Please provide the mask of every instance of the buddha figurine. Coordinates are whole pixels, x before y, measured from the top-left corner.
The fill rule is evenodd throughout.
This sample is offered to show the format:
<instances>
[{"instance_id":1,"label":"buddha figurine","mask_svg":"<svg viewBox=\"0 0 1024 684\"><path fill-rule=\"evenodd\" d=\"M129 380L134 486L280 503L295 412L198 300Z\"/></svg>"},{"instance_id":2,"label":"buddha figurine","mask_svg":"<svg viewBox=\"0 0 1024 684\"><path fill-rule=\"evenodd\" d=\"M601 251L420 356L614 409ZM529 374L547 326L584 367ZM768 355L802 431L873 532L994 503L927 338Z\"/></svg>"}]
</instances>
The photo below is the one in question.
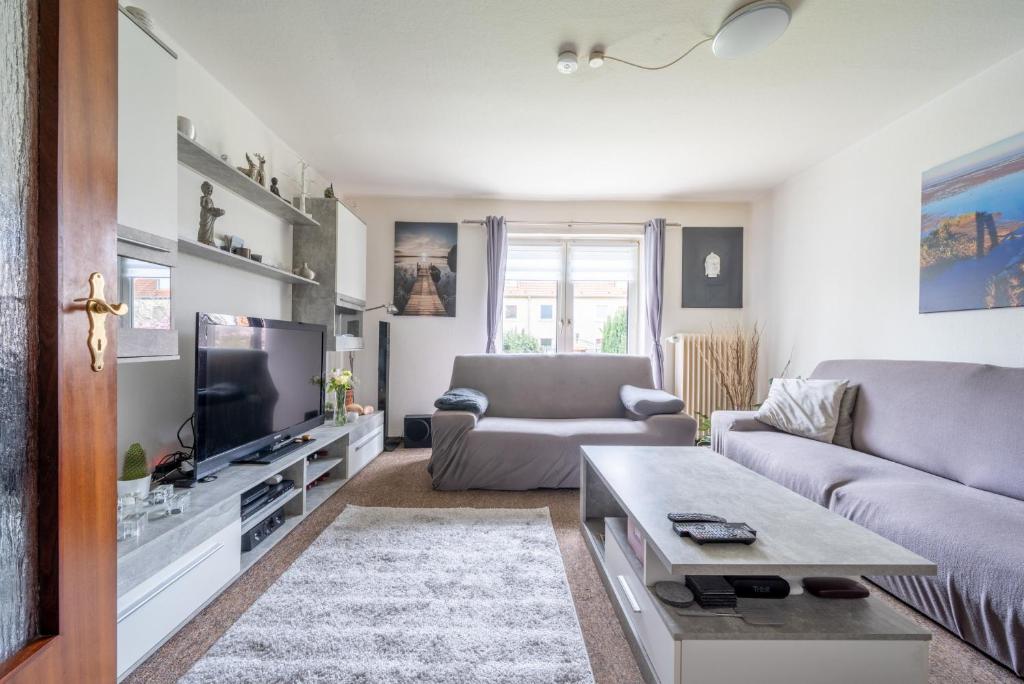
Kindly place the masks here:
<instances>
[{"instance_id":1,"label":"buddha figurine","mask_svg":"<svg viewBox=\"0 0 1024 684\"><path fill-rule=\"evenodd\" d=\"M215 206L212 198L213 186L208 181L204 181L201 186L202 195L200 199L200 215L198 237L199 242L212 246L216 246L214 240L214 226L216 219L224 215L226 211Z\"/></svg>"}]
</instances>

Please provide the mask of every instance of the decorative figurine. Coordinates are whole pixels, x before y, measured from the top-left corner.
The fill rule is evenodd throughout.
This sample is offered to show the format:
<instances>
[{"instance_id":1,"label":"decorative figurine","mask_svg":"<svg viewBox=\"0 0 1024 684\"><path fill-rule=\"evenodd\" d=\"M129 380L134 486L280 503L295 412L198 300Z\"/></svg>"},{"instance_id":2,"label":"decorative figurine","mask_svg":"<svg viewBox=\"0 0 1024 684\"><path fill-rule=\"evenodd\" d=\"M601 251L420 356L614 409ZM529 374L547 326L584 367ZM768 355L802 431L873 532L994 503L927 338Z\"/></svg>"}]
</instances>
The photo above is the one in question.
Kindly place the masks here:
<instances>
[{"instance_id":1,"label":"decorative figurine","mask_svg":"<svg viewBox=\"0 0 1024 684\"><path fill-rule=\"evenodd\" d=\"M266 161L263 155L256 153L255 156L258 161L258 166L253 179L262 186L266 187L265 170L265 165Z\"/></svg>"},{"instance_id":2,"label":"decorative figurine","mask_svg":"<svg viewBox=\"0 0 1024 684\"><path fill-rule=\"evenodd\" d=\"M199 242L212 246L216 246L214 240L214 226L216 219L224 215L226 210L215 207L212 197L213 187L208 181L204 181L201 186L202 195L200 199L200 215L198 237Z\"/></svg>"},{"instance_id":3,"label":"decorative figurine","mask_svg":"<svg viewBox=\"0 0 1024 684\"><path fill-rule=\"evenodd\" d=\"M335 192L333 186L332 182L324 191L324 197L329 199L336 198Z\"/></svg>"},{"instance_id":4,"label":"decorative figurine","mask_svg":"<svg viewBox=\"0 0 1024 684\"><path fill-rule=\"evenodd\" d=\"M278 181L277 177L271 177L270 182L270 189L269 187L270 192L276 196L281 197L281 195L278 186Z\"/></svg>"},{"instance_id":5,"label":"decorative figurine","mask_svg":"<svg viewBox=\"0 0 1024 684\"><path fill-rule=\"evenodd\" d=\"M705 274L707 278L715 278L719 277L721 270L721 258L713 251L706 256L704 264L705 266Z\"/></svg>"},{"instance_id":6,"label":"decorative figurine","mask_svg":"<svg viewBox=\"0 0 1024 684\"><path fill-rule=\"evenodd\" d=\"M308 263L304 262L301 267L295 268L293 271L293 273L299 276L310 280L314 279L316 274L308 265Z\"/></svg>"},{"instance_id":7,"label":"decorative figurine","mask_svg":"<svg viewBox=\"0 0 1024 684\"><path fill-rule=\"evenodd\" d=\"M251 179L255 180L256 174L256 164L249 153L245 153L245 158L247 163L247 167L239 166L235 168L244 175Z\"/></svg>"}]
</instances>

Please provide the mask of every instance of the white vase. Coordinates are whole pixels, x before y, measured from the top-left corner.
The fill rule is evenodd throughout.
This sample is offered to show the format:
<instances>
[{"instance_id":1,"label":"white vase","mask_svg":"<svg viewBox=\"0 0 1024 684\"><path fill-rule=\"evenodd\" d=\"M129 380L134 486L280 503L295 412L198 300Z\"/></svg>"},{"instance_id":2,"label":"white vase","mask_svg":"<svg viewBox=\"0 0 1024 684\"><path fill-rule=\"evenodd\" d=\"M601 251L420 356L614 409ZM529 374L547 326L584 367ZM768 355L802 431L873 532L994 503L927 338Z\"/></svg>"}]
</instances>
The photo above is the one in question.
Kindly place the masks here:
<instances>
[{"instance_id":1,"label":"white vase","mask_svg":"<svg viewBox=\"0 0 1024 684\"><path fill-rule=\"evenodd\" d=\"M117 480L117 491L119 497L127 494L135 494L137 498L144 499L149 493L151 484L152 476L148 475L145 477L132 480Z\"/></svg>"}]
</instances>

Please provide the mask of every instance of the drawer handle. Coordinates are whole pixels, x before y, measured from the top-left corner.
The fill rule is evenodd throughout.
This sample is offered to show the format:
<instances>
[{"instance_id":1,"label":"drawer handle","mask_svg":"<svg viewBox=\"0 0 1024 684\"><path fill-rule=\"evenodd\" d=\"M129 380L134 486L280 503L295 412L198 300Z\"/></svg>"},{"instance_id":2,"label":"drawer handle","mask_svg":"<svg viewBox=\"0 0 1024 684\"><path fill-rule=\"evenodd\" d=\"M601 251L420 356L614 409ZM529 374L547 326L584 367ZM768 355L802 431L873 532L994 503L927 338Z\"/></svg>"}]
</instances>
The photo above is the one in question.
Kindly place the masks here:
<instances>
[{"instance_id":1,"label":"drawer handle","mask_svg":"<svg viewBox=\"0 0 1024 684\"><path fill-rule=\"evenodd\" d=\"M621 586L627 600L629 603L634 613L641 613L641 608L637 601L628 584L626 578L622 575L618 575L617 578Z\"/></svg>"},{"instance_id":2,"label":"drawer handle","mask_svg":"<svg viewBox=\"0 0 1024 684\"><path fill-rule=\"evenodd\" d=\"M125 612L118 616L117 623L119 624L146 605L183 577L200 565L224 547L223 542L219 542L213 547L205 552L199 557L163 582L151 593L126 609Z\"/></svg>"}]
</instances>

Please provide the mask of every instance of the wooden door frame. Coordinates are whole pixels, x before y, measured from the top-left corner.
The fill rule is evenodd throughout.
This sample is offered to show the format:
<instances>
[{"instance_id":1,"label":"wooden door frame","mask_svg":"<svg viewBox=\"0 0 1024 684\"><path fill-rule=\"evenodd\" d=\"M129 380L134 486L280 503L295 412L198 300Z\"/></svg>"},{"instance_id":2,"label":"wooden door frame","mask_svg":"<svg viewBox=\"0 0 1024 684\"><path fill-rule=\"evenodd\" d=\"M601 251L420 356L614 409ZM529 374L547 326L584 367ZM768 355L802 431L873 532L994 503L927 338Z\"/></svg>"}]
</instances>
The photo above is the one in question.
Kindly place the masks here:
<instances>
[{"instance_id":1,"label":"wooden door frame","mask_svg":"<svg viewBox=\"0 0 1024 684\"><path fill-rule=\"evenodd\" d=\"M0 684L116 681L116 435L117 431L116 322L107 321L110 342L105 370L96 374L90 368L87 315L73 299L88 296L88 274L101 271L108 283L116 283L117 94L117 3L111 0L37 0L37 186L38 456L39 513L38 522L39 638L0 665Z\"/></svg>"}]
</instances>

